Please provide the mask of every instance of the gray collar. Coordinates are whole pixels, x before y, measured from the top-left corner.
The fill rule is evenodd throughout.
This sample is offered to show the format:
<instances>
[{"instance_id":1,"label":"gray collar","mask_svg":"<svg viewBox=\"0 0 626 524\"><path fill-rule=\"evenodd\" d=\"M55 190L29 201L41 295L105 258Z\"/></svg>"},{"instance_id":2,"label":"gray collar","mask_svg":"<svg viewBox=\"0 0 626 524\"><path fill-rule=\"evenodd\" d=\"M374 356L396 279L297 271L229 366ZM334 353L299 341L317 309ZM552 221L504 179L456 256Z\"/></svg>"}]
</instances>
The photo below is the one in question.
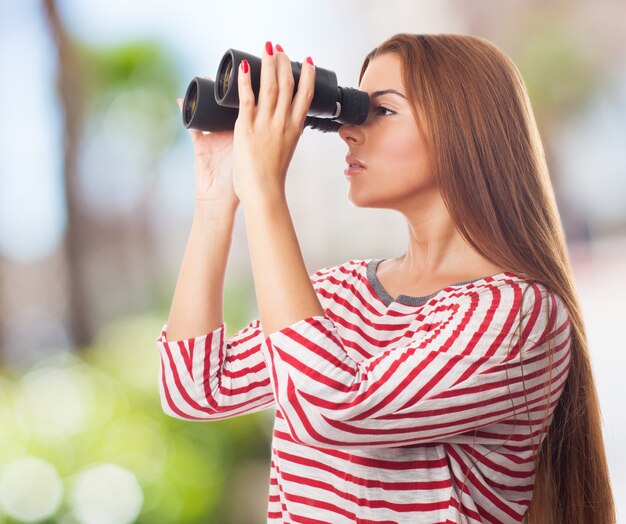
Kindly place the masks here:
<instances>
[{"instance_id":1,"label":"gray collar","mask_svg":"<svg viewBox=\"0 0 626 524\"><path fill-rule=\"evenodd\" d=\"M395 298L388 293L383 286L376 275L377 266L385 259L371 259L367 266L367 277L376 294L383 302L387 306L394 302L396 302L410 306L417 306L425 304L429 300L442 290L440 290L425 296L410 296L402 294ZM471 280L452 284L454 286L459 286L469 284L480 279Z\"/></svg>"}]
</instances>

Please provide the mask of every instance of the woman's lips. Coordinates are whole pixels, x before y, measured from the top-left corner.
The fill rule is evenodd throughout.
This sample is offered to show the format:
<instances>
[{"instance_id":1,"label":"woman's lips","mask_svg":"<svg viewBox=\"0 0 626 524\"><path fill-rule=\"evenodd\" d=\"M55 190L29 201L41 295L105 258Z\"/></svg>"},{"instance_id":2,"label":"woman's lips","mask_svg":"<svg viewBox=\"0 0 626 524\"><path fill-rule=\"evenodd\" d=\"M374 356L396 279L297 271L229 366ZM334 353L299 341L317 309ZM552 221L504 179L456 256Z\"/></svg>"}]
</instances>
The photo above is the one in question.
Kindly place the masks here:
<instances>
[{"instance_id":1,"label":"woman's lips","mask_svg":"<svg viewBox=\"0 0 626 524\"><path fill-rule=\"evenodd\" d=\"M344 171L345 176L349 176L358 174L366 170L366 168L360 165L349 165Z\"/></svg>"},{"instance_id":2,"label":"woman's lips","mask_svg":"<svg viewBox=\"0 0 626 524\"><path fill-rule=\"evenodd\" d=\"M346 162L348 166L343 173L347 176L354 175L365 171L366 167L364 163L357 158L350 155L346 157Z\"/></svg>"}]
</instances>

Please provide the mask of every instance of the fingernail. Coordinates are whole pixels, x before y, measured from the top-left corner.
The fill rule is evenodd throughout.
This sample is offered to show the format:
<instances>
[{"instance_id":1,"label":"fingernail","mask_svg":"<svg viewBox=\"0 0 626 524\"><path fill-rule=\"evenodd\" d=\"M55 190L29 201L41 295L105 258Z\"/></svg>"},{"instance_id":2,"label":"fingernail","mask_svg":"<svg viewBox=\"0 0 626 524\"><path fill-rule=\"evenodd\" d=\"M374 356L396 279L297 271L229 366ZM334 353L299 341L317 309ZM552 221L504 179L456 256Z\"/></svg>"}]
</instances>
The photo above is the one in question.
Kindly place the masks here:
<instances>
[{"instance_id":1,"label":"fingernail","mask_svg":"<svg viewBox=\"0 0 626 524\"><path fill-rule=\"evenodd\" d=\"M272 44L270 41L267 41L265 46L267 54L271 56L273 55L273 51Z\"/></svg>"},{"instance_id":2,"label":"fingernail","mask_svg":"<svg viewBox=\"0 0 626 524\"><path fill-rule=\"evenodd\" d=\"M284 52L283 48L277 43L275 46L276 50L279 52Z\"/></svg>"},{"instance_id":3,"label":"fingernail","mask_svg":"<svg viewBox=\"0 0 626 524\"><path fill-rule=\"evenodd\" d=\"M306 60L309 64L314 65L312 58L310 56L306 58Z\"/></svg>"},{"instance_id":4,"label":"fingernail","mask_svg":"<svg viewBox=\"0 0 626 524\"><path fill-rule=\"evenodd\" d=\"M243 73L248 73L249 69L249 65L247 60L245 58L241 63L243 71Z\"/></svg>"}]
</instances>

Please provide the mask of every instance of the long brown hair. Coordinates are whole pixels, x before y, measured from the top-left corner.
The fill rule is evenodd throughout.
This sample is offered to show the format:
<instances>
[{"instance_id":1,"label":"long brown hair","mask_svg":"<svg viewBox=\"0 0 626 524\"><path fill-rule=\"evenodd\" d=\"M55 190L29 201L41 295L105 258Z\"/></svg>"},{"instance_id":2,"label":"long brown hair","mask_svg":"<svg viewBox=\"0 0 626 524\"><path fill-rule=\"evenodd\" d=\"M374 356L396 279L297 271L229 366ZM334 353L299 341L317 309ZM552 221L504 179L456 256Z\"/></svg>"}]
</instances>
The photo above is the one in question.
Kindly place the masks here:
<instances>
[{"instance_id":1,"label":"long brown hair","mask_svg":"<svg viewBox=\"0 0 626 524\"><path fill-rule=\"evenodd\" d=\"M485 39L464 35L418 35L405 33L392 36L368 54L362 66L360 79L373 58L384 53L395 53L402 61L404 85L412 102L415 118L419 121L416 106L422 109L426 121L432 154L432 165L443 198L459 232L477 252L498 265L544 285L560 296L568 309L571 325L571 356L569 373L547 434L537 458L535 488L526 518L528 523L603 524L616 522L615 512L603 442L600 410L591 367L584 324L574 283L565 239L550 180L542 144L524 82L516 66L507 55Z\"/></svg>"}]
</instances>

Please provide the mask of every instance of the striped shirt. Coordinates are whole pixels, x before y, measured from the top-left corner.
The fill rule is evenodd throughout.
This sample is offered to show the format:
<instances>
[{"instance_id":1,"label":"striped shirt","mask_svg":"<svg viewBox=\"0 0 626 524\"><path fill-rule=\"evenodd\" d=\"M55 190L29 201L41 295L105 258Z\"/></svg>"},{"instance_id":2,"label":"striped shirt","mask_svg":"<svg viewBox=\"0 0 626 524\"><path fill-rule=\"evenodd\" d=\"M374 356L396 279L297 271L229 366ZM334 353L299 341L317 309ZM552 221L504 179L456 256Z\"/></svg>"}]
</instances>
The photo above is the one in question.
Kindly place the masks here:
<instances>
[{"instance_id":1,"label":"striped shirt","mask_svg":"<svg viewBox=\"0 0 626 524\"><path fill-rule=\"evenodd\" d=\"M570 357L570 323L563 301L545 287L510 272L452 285L425 297L389 296L376 276L377 259L351 261L317 271L310 277L325 314L300 320L265 338L258 319L227 339L224 324L211 333L193 339L166 341L167 323L157 341L161 354L161 400L166 414L189 420L216 420L275 407L268 513L268 523L445 523L522 522L533 492L536 455L567 377Z\"/></svg>"}]
</instances>

